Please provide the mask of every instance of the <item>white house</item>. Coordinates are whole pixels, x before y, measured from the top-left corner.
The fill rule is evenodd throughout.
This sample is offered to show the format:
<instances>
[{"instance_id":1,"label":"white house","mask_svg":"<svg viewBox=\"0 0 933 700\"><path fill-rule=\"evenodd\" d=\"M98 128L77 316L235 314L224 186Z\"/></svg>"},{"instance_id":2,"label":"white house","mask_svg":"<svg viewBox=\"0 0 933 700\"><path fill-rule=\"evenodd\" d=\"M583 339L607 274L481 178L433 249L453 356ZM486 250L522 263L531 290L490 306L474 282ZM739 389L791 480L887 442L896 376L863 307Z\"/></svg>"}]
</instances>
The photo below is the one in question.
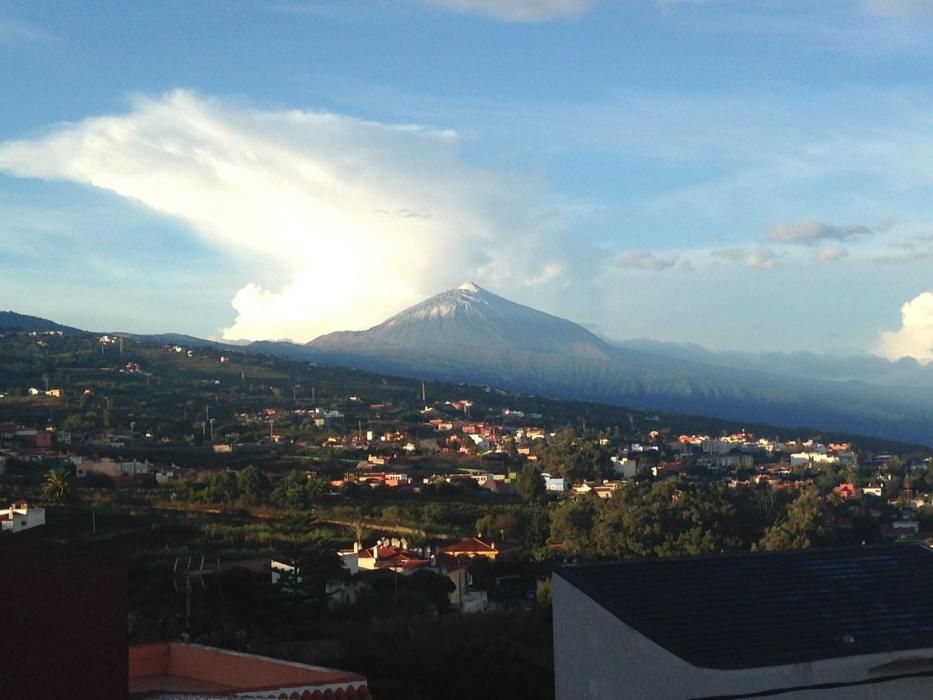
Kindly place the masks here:
<instances>
[{"instance_id":1,"label":"white house","mask_svg":"<svg viewBox=\"0 0 933 700\"><path fill-rule=\"evenodd\" d=\"M614 470L625 478L630 479L636 476L638 464L637 460L627 457L621 457L613 456L612 461L614 464Z\"/></svg>"},{"instance_id":2,"label":"white house","mask_svg":"<svg viewBox=\"0 0 933 700\"><path fill-rule=\"evenodd\" d=\"M770 697L777 698L889 699L933 697L933 592L928 583L933 575L933 549L917 544L851 549L748 553L687 558L647 559L561 567L553 576L553 622L556 700L601 700L605 698L693 699Z\"/></svg>"},{"instance_id":3,"label":"white house","mask_svg":"<svg viewBox=\"0 0 933 700\"><path fill-rule=\"evenodd\" d=\"M552 493L563 493L568 489L568 485L564 478L560 477L556 477L548 473L542 473L541 476L544 480L546 491Z\"/></svg>"},{"instance_id":4,"label":"white house","mask_svg":"<svg viewBox=\"0 0 933 700\"><path fill-rule=\"evenodd\" d=\"M27 502L24 501L12 502L9 507L5 509L0 509L0 524L3 532L18 532L35 527L45 525L45 508L30 507Z\"/></svg>"}]
</instances>

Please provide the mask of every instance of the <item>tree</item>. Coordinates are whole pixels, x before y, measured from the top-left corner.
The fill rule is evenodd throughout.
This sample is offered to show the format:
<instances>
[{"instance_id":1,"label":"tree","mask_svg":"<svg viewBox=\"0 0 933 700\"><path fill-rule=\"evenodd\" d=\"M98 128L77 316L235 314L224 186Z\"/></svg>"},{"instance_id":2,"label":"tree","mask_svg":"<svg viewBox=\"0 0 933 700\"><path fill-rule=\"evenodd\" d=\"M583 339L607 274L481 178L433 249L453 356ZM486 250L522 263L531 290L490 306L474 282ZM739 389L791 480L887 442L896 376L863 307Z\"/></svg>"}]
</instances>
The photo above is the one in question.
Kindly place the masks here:
<instances>
[{"instance_id":1,"label":"tree","mask_svg":"<svg viewBox=\"0 0 933 700\"><path fill-rule=\"evenodd\" d=\"M41 490L44 498L48 500L60 503L66 501L71 492L71 486L69 476L65 469L61 468L55 468L48 471L45 475Z\"/></svg>"},{"instance_id":2,"label":"tree","mask_svg":"<svg viewBox=\"0 0 933 700\"><path fill-rule=\"evenodd\" d=\"M273 491L272 498L274 503L279 507L291 510L298 510L307 509L310 504L310 497L307 485L308 480L305 473L300 470L293 470L283 477Z\"/></svg>"},{"instance_id":3,"label":"tree","mask_svg":"<svg viewBox=\"0 0 933 700\"><path fill-rule=\"evenodd\" d=\"M596 497L586 497L579 499L565 502L551 512L550 538L552 542L562 544L565 550L572 555L579 555L591 550L591 537L596 517Z\"/></svg>"},{"instance_id":4,"label":"tree","mask_svg":"<svg viewBox=\"0 0 933 700\"><path fill-rule=\"evenodd\" d=\"M612 498L597 504L597 515L592 534L593 546L599 555L611 557L697 555L735 548L740 543L733 530L735 510L723 489L715 487L690 487L679 484L672 478L656 483L640 482L627 484L617 491Z\"/></svg>"},{"instance_id":5,"label":"tree","mask_svg":"<svg viewBox=\"0 0 933 700\"><path fill-rule=\"evenodd\" d=\"M237 475L234 472L225 470L214 475L210 480L207 490L207 496L210 501L221 503L229 503L239 498L240 492Z\"/></svg>"},{"instance_id":6,"label":"tree","mask_svg":"<svg viewBox=\"0 0 933 700\"><path fill-rule=\"evenodd\" d=\"M257 468L253 465L249 465L237 474L237 485L241 498L248 503L255 505L264 501L269 491L269 482L265 475Z\"/></svg>"},{"instance_id":7,"label":"tree","mask_svg":"<svg viewBox=\"0 0 933 700\"><path fill-rule=\"evenodd\" d=\"M546 500L546 493L544 481L540 471L532 462L528 462L523 466L522 470L517 476L515 484L516 491L523 500L530 503L538 503Z\"/></svg>"},{"instance_id":8,"label":"tree","mask_svg":"<svg viewBox=\"0 0 933 700\"><path fill-rule=\"evenodd\" d=\"M775 525L767 529L758 545L759 549L770 550L803 549L827 543L831 530L823 513L818 491L814 487L801 492L797 499L789 506L785 517Z\"/></svg>"}]
</instances>

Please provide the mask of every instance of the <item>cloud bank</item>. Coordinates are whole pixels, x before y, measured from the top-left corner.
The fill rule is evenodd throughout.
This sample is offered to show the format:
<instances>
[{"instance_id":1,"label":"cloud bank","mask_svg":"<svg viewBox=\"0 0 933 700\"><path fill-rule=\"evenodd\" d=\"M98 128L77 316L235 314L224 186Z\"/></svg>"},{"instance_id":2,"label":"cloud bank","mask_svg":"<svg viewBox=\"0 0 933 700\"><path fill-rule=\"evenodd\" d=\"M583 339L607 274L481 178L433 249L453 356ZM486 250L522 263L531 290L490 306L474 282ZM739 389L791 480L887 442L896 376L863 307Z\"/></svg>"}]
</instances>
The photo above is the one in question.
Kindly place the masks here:
<instances>
[{"instance_id":1,"label":"cloud bank","mask_svg":"<svg viewBox=\"0 0 933 700\"><path fill-rule=\"evenodd\" d=\"M532 178L478 168L462 160L458 134L415 126L371 122L329 113L260 110L177 90L158 99L136 98L127 114L91 118L57 127L37 139L0 144L0 171L23 177L72 181L112 192L185 224L191 232L255 272L253 279L240 280L232 304L237 314L234 324L222 331L226 339L288 338L304 341L333 330L366 328L428 295L470 279L510 294L534 284L560 287L583 275L574 269L578 249L566 241L545 186ZM271 290L256 280L276 280Z\"/></svg>"},{"instance_id":2,"label":"cloud bank","mask_svg":"<svg viewBox=\"0 0 933 700\"><path fill-rule=\"evenodd\" d=\"M901 326L899 330L882 332L878 353L892 361L905 357L912 357L923 363L933 362L933 292L926 291L901 306Z\"/></svg>"},{"instance_id":3,"label":"cloud bank","mask_svg":"<svg viewBox=\"0 0 933 700\"><path fill-rule=\"evenodd\" d=\"M774 251L768 248L761 247L755 248L739 247L721 249L712 251L711 254L716 259L738 262L743 266L750 269L767 270L775 267L780 256Z\"/></svg>"},{"instance_id":4,"label":"cloud bank","mask_svg":"<svg viewBox=\"0 0 933 700\"><path fill-rule=\"evenodd\" d=\"M564 16L580 14L590 9L595 0L421 0L428 3L461 12L475 13L510 22L540 22Z\"/></svg>"},{"instance_id":5,"label":"cloud bank","mask_svg":"<svg viewBox=\"0 0 933 700\"><path fill-rule=\"evenodd\" d=\"M624 253L615 258L614 264L622 269L646 271L659 271L671 269L678 263L680 259L678 255L658 255L646 250L637 250Z\"/></svg>"},{"instance_id":6,"label":"cloud bank","mask_svg":"<svg viewBox=\"0 0 933 700\"><path fill-rule=\"evenodd\" d=\"M777 224L769 229L767 236L770 240L783 243L812 244L827 241L845 241L857 236L870 234L874 231L869 227L861 224L847 225L837 225L825 222L812 220Z\"/></svg>"}]
</instances>

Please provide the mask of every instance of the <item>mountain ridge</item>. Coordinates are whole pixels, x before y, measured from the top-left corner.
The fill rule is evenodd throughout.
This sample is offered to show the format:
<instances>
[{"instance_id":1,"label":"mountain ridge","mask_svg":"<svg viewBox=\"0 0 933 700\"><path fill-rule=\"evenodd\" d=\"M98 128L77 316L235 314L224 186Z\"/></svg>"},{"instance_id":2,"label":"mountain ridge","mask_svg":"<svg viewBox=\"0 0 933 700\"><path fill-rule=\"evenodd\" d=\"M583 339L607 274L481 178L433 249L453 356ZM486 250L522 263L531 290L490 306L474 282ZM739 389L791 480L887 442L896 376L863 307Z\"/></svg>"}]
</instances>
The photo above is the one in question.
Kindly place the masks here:
<instances>
[{"instance_id":1,"label":"mountain ridge","mask_svg":"<svg viewBox=\"0 0 933 700\"><path fill-rule=\"evenodd\" d=\"M724 420L756 422L792 428L805 426L821 430L858 433L895 440L933 445L933 394L922 384L889 386L861 381L803 377L763 371L760 363L742 361L730 366L716 363L737 355L679 347L659 347L658 341L615 345L570 321L506 300L471 283L436 295L397 314L370 329L326 334L305 345L279 341L256 341L245 347L173 334L148 335L124 334L148 342L207 346L407 377L494 386L527 394L710 417ZM897 364L878 359L882 369L897 369Z\"/></svg>"},{"instance_id":2,"label":"mountain ridge","mask_svg":"<svg viewBox=\"0 0 933 700\"><path fill-rule=\"evenodd\" d=\"M456 289L444 291L406 309L383 322L364 331L344 331L323 335L306 344L309 348L327 351L380 344L389 347L409 349L422 348L497 347L503 350L570 353L575 356L608 359L614 354L611 345L584 328L568 320L516 303L494 294L468 281Z\"/></svg>"}]
</instances>

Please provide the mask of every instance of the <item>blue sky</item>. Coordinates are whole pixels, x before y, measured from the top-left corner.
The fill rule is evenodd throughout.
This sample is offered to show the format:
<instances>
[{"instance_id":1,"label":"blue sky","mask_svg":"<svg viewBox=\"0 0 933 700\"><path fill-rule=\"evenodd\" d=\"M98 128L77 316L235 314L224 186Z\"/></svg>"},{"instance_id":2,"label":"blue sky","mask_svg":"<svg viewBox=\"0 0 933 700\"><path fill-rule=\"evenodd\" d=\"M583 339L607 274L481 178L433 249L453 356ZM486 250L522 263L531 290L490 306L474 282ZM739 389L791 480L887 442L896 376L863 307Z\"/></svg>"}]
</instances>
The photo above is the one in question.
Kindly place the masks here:
<instances>
[{"instance_id":1,"label":"blue sky","mask_svg":"<svg viewBox=\"0 0 933 700\"><path fill-rule=\"evenodd\" d=\"M422 298L470 279L502 295L589 325L610 337L649 337L729 349L875 353L933 359L933 0L338 0L123 3L0 2L0 306L102 331L183 332L212 337L309 339L331 330L366 327Z\"/></svg>"}]
</instances>

